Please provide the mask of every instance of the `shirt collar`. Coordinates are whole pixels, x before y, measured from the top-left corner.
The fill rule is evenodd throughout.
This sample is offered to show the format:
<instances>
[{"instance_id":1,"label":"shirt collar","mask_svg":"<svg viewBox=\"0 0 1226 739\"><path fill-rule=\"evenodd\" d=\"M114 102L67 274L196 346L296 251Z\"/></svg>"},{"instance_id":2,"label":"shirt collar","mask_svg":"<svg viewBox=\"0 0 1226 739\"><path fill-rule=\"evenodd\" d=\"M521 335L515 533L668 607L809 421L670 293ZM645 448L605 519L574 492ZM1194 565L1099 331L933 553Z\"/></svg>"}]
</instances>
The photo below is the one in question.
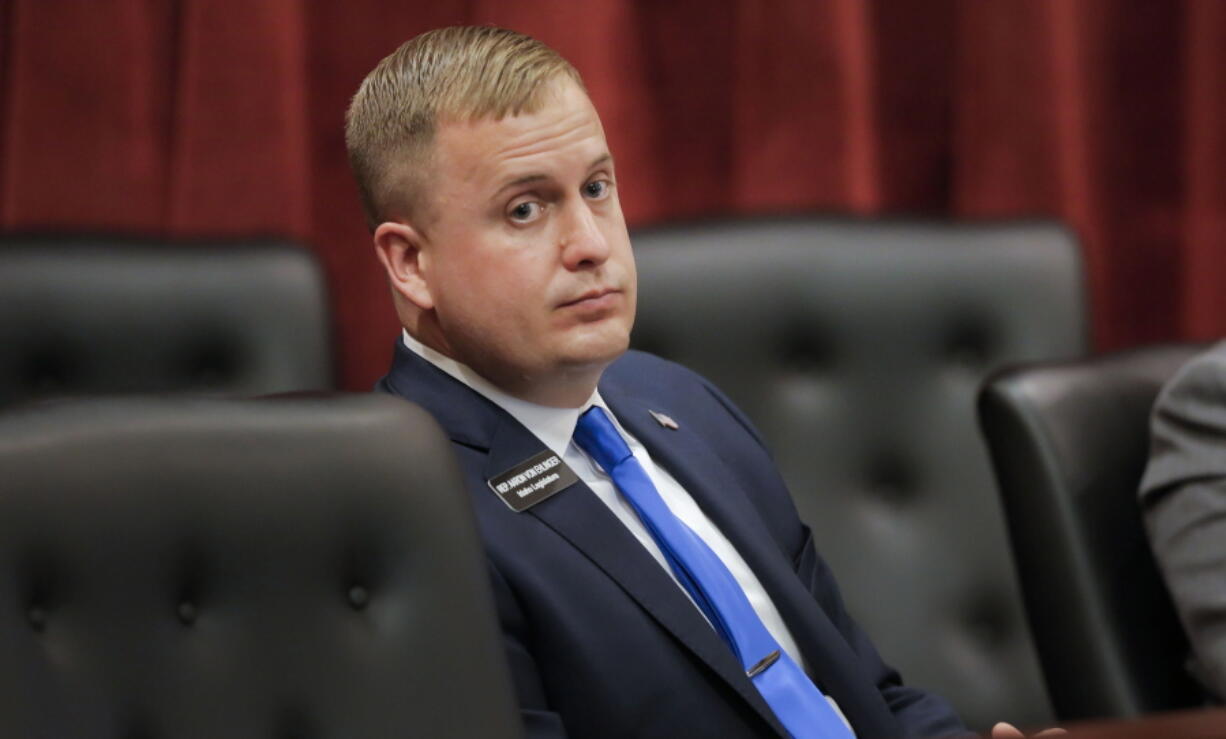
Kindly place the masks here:
<instances>
[{"instance_id":1,"label":"shirt collar","mask_svg":"<svg viewBox=\"0 0 1226 739\"><path fill-rule=\"evenodd\" d=\"M560 408L536 404L511 396L494 385L468 366L425 345L410 335L406 330L402 330L402 341L406 347L433 365L491 401L507 412L531 432L551 450L560 457L564 455L573 435L579 416L592 405L601 406L612 418L612 414L597 389L580 408Z\"/></svg>"}]
</instances>

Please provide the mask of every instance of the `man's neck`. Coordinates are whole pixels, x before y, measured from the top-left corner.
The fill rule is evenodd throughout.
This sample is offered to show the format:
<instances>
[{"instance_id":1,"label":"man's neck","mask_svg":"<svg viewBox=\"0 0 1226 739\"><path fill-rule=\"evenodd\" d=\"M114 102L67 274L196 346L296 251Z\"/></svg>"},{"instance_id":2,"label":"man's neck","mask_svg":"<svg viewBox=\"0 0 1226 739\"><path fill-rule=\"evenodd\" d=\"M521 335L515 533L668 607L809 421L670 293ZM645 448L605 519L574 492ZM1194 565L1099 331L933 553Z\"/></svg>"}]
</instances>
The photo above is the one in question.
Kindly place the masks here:
<instances>
[{"instance_id":1,"label":"man's neck","mask_svg":"<svg viewBox=\"0 0 1226 739\"><path fill-rule=\"evenodd\" d=\"M406 328L403 333L403 340L408 348L442 369L472 386L487 385L499 392L528 403L555 408L580 408L589 403L596 390L604 366L583 368L551 374L547 377L523 375L501 376L493 372L484 372L473 365L460 360L444 346L435 345L428 336L415 336Z\"/></svg>"},{"instance_id":2,"label":"man's neck","mask_svg":"<svg viewBox=\"0 0 1226 739\"><path fill-rule=\"evenodd\" d=\"M490 381L505 392L522 400L540 405L559 408L579 408L588 401L597 387L601 371L586 370L581 372L556 374L548 377L533 377L523 376Z\"/></svg>"}]
</instances>

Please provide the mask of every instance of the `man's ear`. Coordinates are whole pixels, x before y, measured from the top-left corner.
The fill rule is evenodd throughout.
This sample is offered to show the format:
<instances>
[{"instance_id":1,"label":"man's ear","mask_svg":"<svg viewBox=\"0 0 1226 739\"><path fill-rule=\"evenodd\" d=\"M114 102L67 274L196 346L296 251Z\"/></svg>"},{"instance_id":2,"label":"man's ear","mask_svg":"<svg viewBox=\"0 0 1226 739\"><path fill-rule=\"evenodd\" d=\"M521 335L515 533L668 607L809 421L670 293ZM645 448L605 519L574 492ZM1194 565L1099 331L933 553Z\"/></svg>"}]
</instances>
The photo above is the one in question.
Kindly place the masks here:
<instances>
[{"instance_id":1,"label":"man's ear","mask_svg":"<svg viewBox=\"0 0 1226 739\"><path fill-rule=\"evenodd\" d=\"M422 237L410 224L389 221L380 224L374 231L373 240L379 260L383 265L393 289L407 300L422 310L431 310L434 306L429 284L424 274L422 248L424 243Z\"/></svg>"}]
</instances>

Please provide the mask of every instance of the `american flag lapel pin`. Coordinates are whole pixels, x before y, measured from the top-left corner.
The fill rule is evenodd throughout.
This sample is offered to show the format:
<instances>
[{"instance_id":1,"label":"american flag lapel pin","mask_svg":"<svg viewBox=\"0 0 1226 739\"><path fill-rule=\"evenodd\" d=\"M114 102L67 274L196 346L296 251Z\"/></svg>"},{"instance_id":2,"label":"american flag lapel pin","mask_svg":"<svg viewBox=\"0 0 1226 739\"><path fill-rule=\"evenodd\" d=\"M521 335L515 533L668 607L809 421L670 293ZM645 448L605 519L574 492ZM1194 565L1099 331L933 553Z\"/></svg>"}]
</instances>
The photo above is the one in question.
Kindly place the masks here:
<instances>
[{"instance_id":1,"label":"american flag lapel pin","mask_svg":"<svg viewBox=\"0 0 1226 739\"><path fill-rule=\"evenodd\" d=\"M663 427L672 430L678 430L680 425L669 416L654 410L649 410L649 412L654 419Z\"/></svg>"}]
</instances>

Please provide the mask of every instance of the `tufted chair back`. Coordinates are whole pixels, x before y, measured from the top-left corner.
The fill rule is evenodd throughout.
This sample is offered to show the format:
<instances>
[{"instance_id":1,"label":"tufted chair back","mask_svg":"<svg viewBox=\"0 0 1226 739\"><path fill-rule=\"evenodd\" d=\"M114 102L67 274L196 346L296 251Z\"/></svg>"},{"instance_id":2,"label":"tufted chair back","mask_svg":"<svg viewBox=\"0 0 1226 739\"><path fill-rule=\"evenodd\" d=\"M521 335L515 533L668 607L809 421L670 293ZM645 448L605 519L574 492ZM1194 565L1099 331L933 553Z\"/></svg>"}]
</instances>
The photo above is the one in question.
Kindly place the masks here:
<instances>
[{"instance_id":1,"label":"tufted chair back","mask_svg":"<svg viewBox=\"0 0 1226 739\"><path fill-rule=\"evenodd\" d=\"M984 387L980 401L981 420L1001 485L1012 542L1032 628L1055 708L1061 719L1134 716L1204 703L1204 695L1183 666L1190 649L1173 605L1152 556L1138 502L1138 488L1148 459L1150 411L1163 384L1204 346L1176 345L1150 347L1073 362L1049 363L1012 368L997 375Z\"/></svg>"},{"instance_id":2,"label":"tufted chair back","mask_svg":"<svg viewBox=\"0 0 1226 739\"><path fill-rule=\"evenodd\" d=\"M978 384L989 371L1005 362L1079 355L1086 346L1083 301L1077 245L1065 229L1046 223L972 225L795 218L704 224L644 231L633 236L641 281L635 345L678 361L710 377L742 407L765 435L817 545L839 578L849 609L906 681L948 697L973 729L999 720L1041 725L1051 716L1022 612L986 451L976 429L974 400Z\"/></svg>"},{"instance_id":3,"label":"tufted chair back","mask_svg":"<svg viewBox=\"0 0 1226 739\"><path fill-rule=\"evenodd\" d=\"M7 236L0 240L0 380L0 407L21 400L52 396L179 390L215 393L256 394L307 389L326 389L332 386L329 317L322 272L309 251L288 244L271 242L173 244L109 238Z\"/></svg>"},{"instance_id":4,"label":"tufted chair back","mask_svg":"<svg viewBox=\"0 0 1226 739\"><path fill-rule=\"evenodd\" d=\"M0 736L56 739L215 738L516 737L520 731L471 511L446 438L426 413L400 399L375 395L237 400L136 397L57 402L0 412Z\"/></svg>"}]
</instances>

